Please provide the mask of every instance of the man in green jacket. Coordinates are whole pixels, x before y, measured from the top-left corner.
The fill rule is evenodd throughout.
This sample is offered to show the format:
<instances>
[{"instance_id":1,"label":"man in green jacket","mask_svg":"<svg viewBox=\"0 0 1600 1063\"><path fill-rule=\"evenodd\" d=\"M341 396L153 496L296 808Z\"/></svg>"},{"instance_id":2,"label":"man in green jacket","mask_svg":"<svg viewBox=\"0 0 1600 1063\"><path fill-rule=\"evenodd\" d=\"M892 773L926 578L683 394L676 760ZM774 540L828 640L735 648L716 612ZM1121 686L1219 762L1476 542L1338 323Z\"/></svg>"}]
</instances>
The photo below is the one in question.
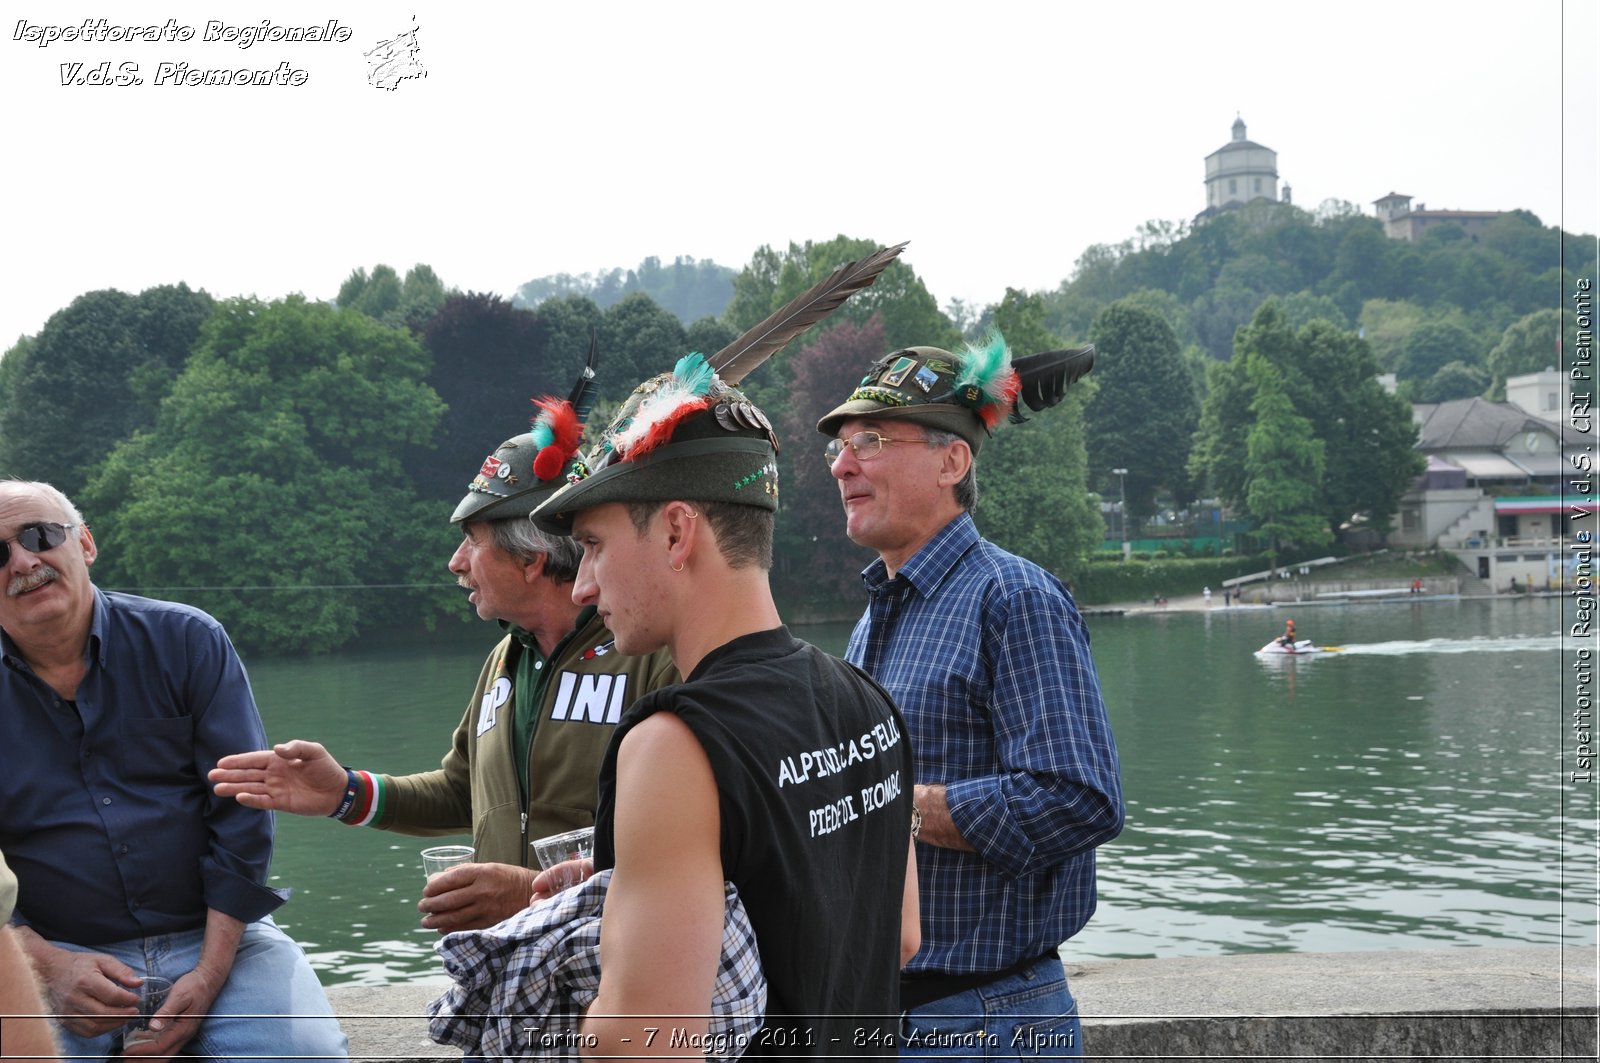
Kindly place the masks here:
<instances>
[{"instance_id":1,"label":"man in green jacket","mask_svg":"<svg viewBox=\"0 0 1600 1063\"><path fill-rule=\"evenodd\" d=\"M301 740L225 757L209 775L216 792L252 807L333 818L419 836L473 831L474 861L431 877L418 904L424 927L442 932L488 927L527 906L538 869L529 848L532 840L594 823L597 769L622 710L646 692L680 680L665 649L639 658L615 652L613 637L591 607L578 607L571 599L582 551L568 538L538 530L527 514L583 467L577 457L584 379L567 402L545 399L533 432L509 439L485 460L451 519L462 527L463 539L448 563L481 618L497 620L508 633L489 655L439 769L398 777L344 767L319 743Z\"/></svg>"}]
</instances>

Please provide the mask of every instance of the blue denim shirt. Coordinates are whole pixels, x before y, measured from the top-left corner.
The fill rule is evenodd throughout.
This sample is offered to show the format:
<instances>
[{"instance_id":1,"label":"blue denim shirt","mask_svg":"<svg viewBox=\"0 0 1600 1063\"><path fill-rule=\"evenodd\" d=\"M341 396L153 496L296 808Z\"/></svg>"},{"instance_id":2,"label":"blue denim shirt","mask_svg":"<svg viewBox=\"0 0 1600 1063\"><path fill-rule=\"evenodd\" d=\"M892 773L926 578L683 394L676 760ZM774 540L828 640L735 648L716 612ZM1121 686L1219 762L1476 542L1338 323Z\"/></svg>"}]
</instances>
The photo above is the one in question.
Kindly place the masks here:
<instances>
[{"instance_id":1,"label":"blue denim shirt","mask_svg":"<svg viewBox=\"0 0 1600 1063\"><path fill-rule=\"evenodd\" d=\"M1059 581L1039 567L983 540L965 512L942 529L890 579L881 558L862 572L870 601L850 640L845 656L889 690L908 723L918 783L943 783L953 822L975 853L917 844L923 944L907 972L988 973L1054 950L1083 926L1096 907L1094 848L1120 833L1124 816L1117 755L1081 615Z\"/></svg>"},{"instance_id":2,"label":"blue denim shirt","mask_svg":"<svg viewBox=\"0 0 1600 1063\"><path fill-rule=\"evenodd\" d=\"M244 668L221 625L196 608L97 589L85 674L72 703L63 699L34 674L3 630L0 641L0 847L20 883L15 918L48 939L90 946L203 927L209 908L248 922L269 914L288 896L265 885L274 840L272 815L213 795L205 776L223 754L266 747L266 739Z\"/></svg>"}]
</instances>

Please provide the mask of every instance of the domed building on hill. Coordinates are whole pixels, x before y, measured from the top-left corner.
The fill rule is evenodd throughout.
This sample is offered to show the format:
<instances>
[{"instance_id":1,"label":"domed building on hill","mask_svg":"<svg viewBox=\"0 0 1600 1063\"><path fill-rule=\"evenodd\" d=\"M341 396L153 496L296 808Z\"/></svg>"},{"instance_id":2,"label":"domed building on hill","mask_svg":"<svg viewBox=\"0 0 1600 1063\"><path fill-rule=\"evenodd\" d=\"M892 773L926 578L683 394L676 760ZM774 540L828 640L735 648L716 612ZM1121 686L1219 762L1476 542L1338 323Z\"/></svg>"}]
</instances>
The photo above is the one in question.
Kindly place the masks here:
<instances>
[{"instance_id":1,"label":"domed building on hill","mask_svg":"<svg viewBox=\"0 0 1600 1063\"><path fill-rule=\"evenodd\" d=\"M1281 199L1278 186L1277 153L1264 145L1248 140L1243 117L1235 117L1230 141L1205 158L1206 207L1195 218L1196 224L1226 210L1235 209L1257 201L1290 203L1290 186L1284 183Z\"/></svg>"}]
</instances>

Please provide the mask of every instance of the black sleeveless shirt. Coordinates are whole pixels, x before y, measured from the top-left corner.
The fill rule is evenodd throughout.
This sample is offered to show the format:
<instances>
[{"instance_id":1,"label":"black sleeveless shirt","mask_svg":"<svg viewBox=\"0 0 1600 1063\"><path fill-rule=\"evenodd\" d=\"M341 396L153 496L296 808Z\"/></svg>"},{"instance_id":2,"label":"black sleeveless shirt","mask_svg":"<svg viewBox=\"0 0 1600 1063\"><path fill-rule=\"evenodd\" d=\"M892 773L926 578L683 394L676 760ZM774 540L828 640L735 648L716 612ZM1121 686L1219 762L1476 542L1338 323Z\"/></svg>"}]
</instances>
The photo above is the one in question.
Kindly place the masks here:
<instances>
[{"instance_id":1,"label":"black sleeveless shirt","mask_svg":"<svg viewBox=\"0 0 1600 1063\"><path fill-rule=\"evenodd\" d=\"M708 756L719 792L723 876L736 885L755 932L769 988L767 1025L748 1048L748 1055L894 1055L898 1013L900 914L911 819L912 759L903 722L887 693L862 671L793 637L783 627L738 638L709 653L686 682L645 694L625 711L601 766L595 844L595 869L613 867L617 749L631 727L658 711L675 712L692 731Z\"/></svg>"}]
</instances>

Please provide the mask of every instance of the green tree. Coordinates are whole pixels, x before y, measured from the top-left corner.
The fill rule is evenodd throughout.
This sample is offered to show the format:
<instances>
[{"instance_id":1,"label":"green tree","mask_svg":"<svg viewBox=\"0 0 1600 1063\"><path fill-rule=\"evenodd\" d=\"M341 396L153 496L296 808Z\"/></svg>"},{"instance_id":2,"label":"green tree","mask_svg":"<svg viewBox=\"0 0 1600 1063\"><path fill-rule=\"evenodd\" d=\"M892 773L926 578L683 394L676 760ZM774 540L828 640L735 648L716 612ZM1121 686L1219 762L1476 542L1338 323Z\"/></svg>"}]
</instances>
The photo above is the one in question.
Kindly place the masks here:
<instances>
[{"instance_id":1,"label":"green tree","mask_svg":"<svg viewBox=\"0 0 1600 1063\"><path fill-rule=\"evenodd\" d=\"M8 475L50 481L70 496L76 496L111 447L152 423L159 402L184 364L214 302L210 296L181 284L148 289L136 296L110 289L84 294L50 318L35 338L14 348L6 357L8 386L0 416L0 469Z\"/></svg>"},{"instance_id":2,"label":"green tree","mask_svg":"<svg viewBox=\"0 0 1600 1063\"><path fill-rule=\"evenodd\" d=\"M1223 265L1217 276L1217 288L1240 288L1266 294L1288 294L1284 289L1290 278L1279 262L1262 253L1249 253L1230 258Z\"/></svg>"},{"instance_id":3,"label":"green tree","mask_svg":"<svg viewBox=\"0 0 1600 1063\"><path fill-rule=\"evenodd\" d=\"M605 314L590 298L577 294L541 302L534 314L538 327L540 348L545 354L541 367L558 379L575 380L589 349L591 333L599 334ZM602 338L598 379L600 393L604 395L625 395L640 379L624 375L633 366L620 364Z\"/></svg>"},{"instance_id":4,"label":"green tree","mask_svg":"<svg viewBox=\"0 0 1600 1063\"><path fill-rule=\"evenodd\" d=\"M799 349L815 341L829 329L848 322L860 326L875 317L881 320L887 351L920 344L953 348L959 344L958 333L939 311L933 298L904 261L890 263L870 287L853 295L822 324L799 337L740 387L771 416L780 422L794 400L791 388L792 363ZM748 267L734 278L734 297L722 319L739 335L845 264L875 252L881 244L840 236L825 242L792 243L782 254L765 245L756 250ZM810 412L797 406L801 417Z\"/></svg>"},{"instance_id":5,"label":"green tree","mask_svg":"<svg viewBox=\"0 0 1600 1063\"><path fill-rule=\"evenodd\" d=\"M1203 346L1210 355L1219 360L1225 360L1232 349L1237 331L1249 322L1263 302L1265 294L1256 290L1232 286L1213 288L1195 300L1190 311L1190 321Z\"/></svg>"},{"instance_id":6,"label":"green tree","mask_svg":"<svg viewBox=\"0 0 1600 1063\"><path fill-rule=\"evenodd\" d=\"M593 274L560 273L534 279L520 286L513 300L517 305L531 309L540 307L548 300L579 296L590 300L604 310L633 293L643 293L686 324L703 317L716 317L723 313L732 297L734 270L707 260L700 261L688 256L679 256L669 265L663 265L659 258L653 256L645 259L633 270L612 269Z\"/></svg>"},{"instance_id":7,"label":"green tree","mask_svg":"<svg viewBox=\"0 0 1600 1063\"><path fill-rule=\"evenodd\" d=\"M1376 219L1365 219L1365 224L1352 225L1339 243L1335 254L1334 269L1326 282L1329 289L1336 289L1346 283L1353 285L1358 300L1394 297L1397 279L1395 242L1385 235L1381 225Z\"/></svg>"},{"instance_id":8,"label":"green tree","mask_svg":"<svg viewBox=\"0 0 1600 1063\"><path fill-rule=\"evenodd\" d=\"M713 317L702 317L687 326L685 338L688 351L698 352L709 356L720 350L737 338L738 334L731 326Z\"/></svg>"},{"instance_id":9,"label":"green tree","mask_svg":"<svg viewBox=\"0 0 1600 1063\"><path fill-rule=\"evenodd\" d=\"M1482 353L1478 340L1467 328L1451 321L1433 320L1412 331L1402 343L1395 369L1398 379L1402 381L1426 381L1450 362L1461 362L1471 365L1482 364Z\"/></svg>"},{"instance_id":10,"label":"green tree","mask_svg":"<svg viewBox=\"0 0 1600 1063\"><path fill-rule=\"evenodd\" d=\"M1369 345L1381 368L1386 371L1393 371L1399 359L1402 346L1408 336L1421 327L1428 317L1427 311L1417 304L1403 300L1371 299L1363 303L1358 318L1360 333Z\"/></svg>"},{"instance_id":11,"label":"green tree","mask_svg":"<svg viewBox=\"0 0 1600 1063\"><path fill-rule=\"evenodd\" d=\"M1313 436L1311 421L1297 414L1284 386L1281 372L1265 356L1253 355L1246 359L1246 374L1256 393L1250 407L1255 420L1247 435L1245 502L1247 510L1258 522L1258 531L1266 540L1270 566L1274 567L1286 544L1321 545L1333 539L1320 507L1321 484L1325 463L1324 444Z\"/></svg>"},{"instance_id":12,"label":"green tree","mask_svg":"<svg viewBox=\"0 0 1600 1063\"><path fill-rule=\"evenodd\" d=\"M1099 299L1092 297L1070 284L1065 283L1057 290L1042 296L1046 307L1045 325L1055 334L1070 337L1087 336L1094 317L1107 303ZM1188 308L1180 305L1176 311L1183 317L1184 329L1192 330L1188 322ZM978 333L963 333L976 340ZM1170 294L1162 291L1158 293L1164 296ZM1141 292L1153 290L1141 288Z\"/></svg>"},{"instance_id":13,"label":"green tree","mask_svg":"<svg viewBox=\"0 0 1600 1063\"><path fill-rule=\"evenodd\" d=\"M741 333L847 262L863 257L883 246L873 241L838 236L826 242L791 243L786 253L780 254L765 245L757 250L749 267L734 279L734 296L723 319ZM854 295L828 319L830 325L848 321L861 325L876 314L881 316L889 350L916 345L929 345L950 348L958 345L959 333L939 310L931 294L905 261L893 261L870 287Z\"/></svg>"},{"instance_id":14,"label":"green tree","mask_svg":"<svg viewBox=\"0 0 1600 1063\"><path fill-rule=\"evenodd\" d=\"M426 382L446 405L438 430L426 444L405 448L405 465L422 500L431 500L444 516L453 508L482 462L501 441L526 430L536 413L531 400L550 393L565 398L576 378L583 352L570 349L553 358L548 353L548 341L534 312L517 308L494 294L471 293L451 296L428 322L421 338L432 358Z\"/></svg>"},{"instance_id":15,"label":"green tree","mask_svg":"<svg viewBox=\"0 0 1600 1063\"><path fill-rule=\"evenodd\" d=\"M1300 328L1315 320L1323 320L1343 330L1349 327L1349 318L1341 307L1327 295L1317 295L1305 290L1301 290L1288 295L1280 301L1287 321L1291 327Z\"/></svg>"},{"instance_id":16,"label":"green tree","mask_svg":"<svg viewBox=\"0 0 1600 1063\"><path fill-rule=\"evenodd\" d=\"M1424 459L1415 449L1416 429L1408 402L1387 392L1378 380L1378 367L1369 347L1357 336L1323 321L1314 321L1294 334L1290 348L1292 364L1280 364L1292 389L1296 409L1311 421L1316 438L1325 443L1324 511L1330 529L1340 529L1353 515L1362 514L1368 525L1383 535L1390 529L1401 497L1424 468Z\"/></svg>"},{"instance_id":17,"label":"green tree","mask_svg":"<svg viewBox=\"0 0 1600 1063\"><path fill-rule=\"evenodd\" d=\"M1085 380L1069 390L1061 405L1030 416L1023 426L1002 424L982 448L977 465L980 491L976 517L985 536L1004 548L1032 560L1068 581L1105 534L1097 497L1088 490L1088 461L1085 443L1085 406L1095 388ZM1044 328L1045 308L1041 297L1008 289L995 314L995 323L1017 357L1067 345Z\"/></svg>"},{"instance_id":18,"label":"green tree","mask_svg":"<svg viewBox=\"0 0 1600 1063\"><path fill-rule=\"evenodd\" d=\"M0 418L4 417L13 385L12 380L16 372L27 359L33 343L32 337L22 336L0 359ZM0 437L0 447L3 447L3 437Z\"/></svg>"},{"instance_id":19,"label":"green tree","mask_svg":"<svg viewBox=\"0 0 1600 1063\"><path fill-rule=\"evenodd\" d=\"M1142 288L1118 301L1127 304L1137 306L1155 313L1167 323L1181 348L1199 347L1199 338L1192 326L1189 315L1189 308L1174 294L1159 289ZM1093 323L1092 318L1084 322L1083 328L1077 332L1057 330L1058 334L1068 337L1088 335Z\"/></svg>"},{"instance_id":20,"label":"green tree","mask_svg":"<svg viewBox=\"0 0 1600 1063\"><path fill-rule=\"evenodd\" d=\"M398 316L403 294L402 282L396 270L385 264L379 264L368 274L364 268L358 267L346 279L336 297L336 306L355 310L379 321Z\"/></svg>"},{"instance_id":21,"label":"green tree","mask_svg":"<svg viewBox=\"0 0 1600 1063\"><path fill-rule=\"evenodd\" d=\"M1503 255L1529 274L1538 274L1560 263L1562 232L1557 228L1543 226L1539 218L1527 210L1512 210L1489 222L1485 228L1480 241L1483 247Z\"/></svg>"},{"instance_id":22,"label":"green tree","mask_svg":"<svg viewBox=\"0 0 1600 1063\"><path fill-rule=\"evenodd\" d=\"M1446 223L1427 230L1415 246L1422 259L1415 281L1417 298L1425 304L1447 304L1468 308L1476 308L1491 304L1503 307L1502 313L1515 314L1532 293L1522 288L1518 280L1527 275L1502 255L1470 241L1460 225Z\"/></svg>"},{"instance_id":23,"label":"green tree","mask_svg":"<svg viewBox=\"0 0 1600 1063\"><path fill-rule=\"evenodd\" d=\"M401 325L419 332L443 306L449 294L443 283L432 268L425 264L416 264L408 271L403 281L398 320L384 323Z\"/></svg>"},{"instance_id":24,"label":"green tree","mask_svg":"<svg viewBox=\"0 0 1600 1063\"><path fill-rule=\"evenodd\" d=\"M1416 432L1407 403L1385 392L1377 378L1377 363L1362 340L1321 320L1296 331L1289 328L1276 301L1269 301L1239 334L1233 361L1212 368L1190 463L1191 473L1208 481L1212 491L1229 506L1249 510L1249 438L1259 384L1247 368L1254 357L1269 363L1275 372L1270 381L1287 395L1293 412L1311 425L1312 436L1324 445L1325 461L1318 480L1317 510L1330 531L1340 528L1353 514L1362 513L1372 526L1386 532L1409 483L1421 472L1422 460L1414 449Z\"/></svg>"},{"instance_id":25,"label":"green tree","mask_svg":"<svg viewBox=\"0 0 1600 1063\"><path fill-rule=\"evenodd\" d=\"M424 443L439 418L442 403L427 385L428 355L407 333L380 325L363 314L293 297L271 303L236 298L218 306L189 362L160 408L155 425L118 445L85 491L85 510L94 515L104 551L96 571L104 584L176 594L216 615L240 644L274 653L332 650L390 616L425 613L450 601L441 567L453 540L436 500L419 502L400 462L403 447Z\"/></svg>"},{"instance_id":26,"label":"green tree","mask_svg":"<svg viewBox=\"0 0 1600 1063\"><path fill-rule=\"evenodd\" d=\"M1416 388L1418 402L1435 403L1481 396L1488 386L1489 378L1487 372L1481 367L1469 365L1460 361L1453 361L1442 367L1431 377Z\"/></svg>"},{"instance_id":27,"label":"green tree","mask_svg":"<svg viewBox=\"0 0 1600 1063\"><path fill-rule=\"evenodd\" d=\"M671 265L663 266L657 257L646 258L633 272L628 285L629 291L642 291L685 324L704 317L714 317L722 313L732 296L732 279L736 271L709 261L698 262L692 257L678 256Z\"/></svg>"},{"instance_id":28,"label":"green tree","mask_svg":"<svg viewBox=\"0 0 1600 1063\"><path fill-rule=\"evenodd\" d=\"M1237 358L1228 362L1211 362L1206 369L1206 387L1200 417L1187 464L1190 480L1207 485L1209 492L1230 508L1243 510L1246 482L1245 465L1247 435L1252 422L1250 407L1253 397L1253 390L1244 371L1244 359Z\"/></svg>"},{"instance_id":29,"label":"green tree","mask_svg":"<svg viewBox=\"0 0 1600 1063\"><path fill-rule=\"evenodd\" d=\"M686 332L678 318L658 305L650 296L635 291L604 311L600 332L601 347L606 369L600 380L600 394L610 397L620 397L646 377L671 370L677 360L690 352Z\"/></svg>"},{"instance_id":30,"label":"green tree","mask_svg":"<svg viewBox=\"0 0 1600 1063\"><path fill-rule=\"evenodd\" d=\"M819 418L847 398L868 366L887 350L881 319L874 317L862 326L846 321L828 329L794 353L791 372L793 399L775 421L781 444L779 453L781 510L776 527L774 582L788 600L814 605L859 601L861 590L859 572L875 555L847 538L838 485L822 455L827 440L815 428Z\"/></svg>"},{"instance_id":31,"label":"green tree","mask_svg":"<svg viewBox=\"0 0 1600 1063\"><path fill-rule=\"evenodd\" d=\"M1571 310L1551 307L1526 315L1507 327L1487 357L1486 366L1491 379L1490 397L1503 401L1505 381L1509 377L1561 367L1563 353L1575 350L1577 341L1576 318Z\"/></svg>"},{"instance_id":32,"label":"green tree","mask_svg":"<svg viewBox=\"0 0 1600 1063\"><path fill-rule=\"evenodd\" d=\"M441 309L449 293L433 269L425 264L416 264L406 273L403 282L395 268L379 263L369 275L364 268L356 268L343 283L335 301L337 306L356 310L386 325L421 331L429 319Z\"/></svg>"},{"instance_id":33,"label":"green tree","mask_svg":"<svg viewBox=\"0 0 1600 1063\"><path fill-rule=\"evenodd\" d=\"M1096 318L1090 336L1096 348L1095 393L1084 411L1091 482L1105 492L1122 485L1110 470L1126 467L1127 506L1132 515L1147 516L1155 511L1155 494L1163 487L1181 495L1190 446L1199 418L1199 400L1172 330L1163 318L1128 299L1114 303Z\"/></svg>"}]
</instances>

